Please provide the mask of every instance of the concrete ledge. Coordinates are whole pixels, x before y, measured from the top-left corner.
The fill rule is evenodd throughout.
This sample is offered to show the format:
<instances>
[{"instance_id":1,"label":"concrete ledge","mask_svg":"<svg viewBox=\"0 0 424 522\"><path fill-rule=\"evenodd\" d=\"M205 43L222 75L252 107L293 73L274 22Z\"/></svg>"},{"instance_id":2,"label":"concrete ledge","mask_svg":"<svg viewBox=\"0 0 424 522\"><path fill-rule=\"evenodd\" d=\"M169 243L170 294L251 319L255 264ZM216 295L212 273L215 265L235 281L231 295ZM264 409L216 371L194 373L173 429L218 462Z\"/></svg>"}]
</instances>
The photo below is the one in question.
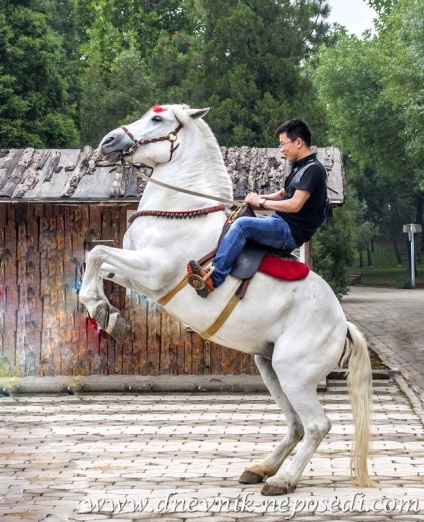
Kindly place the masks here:
<instances>
[{"instance_id":1,"label":"concrete ledge","mask_svg":"<svg viewBox=\"0 0 424 522\"><path fill-rule=\"evenodd\" d=\"M7 395L38 393L53 393L57 394L64 393L72 394L85 393L119 393L158 392L164 393L168 392L181 393L206 392L247 393L263 393L267 390L260 376L245 375L229 376L218 375L214 376L197 376L193 375L175 376L164 375L160 376L128 376L114 375L112 376L80 376L70 377L66 376L50 377L44 377L0 378L0 393Z\"/></svg>"},{"instance_id":2,"label":"concrete ledge","mask_svg":"<svg viewBox=\"0 0 424 522\"><path fill-rule=\"evenodd\" d=\"M172 376L168 375L154 376L132 376L113 375L109 376L69 376L47 377L0 377L0 394L6 395L33 394L56 394L103 393L139 393L143 392L154 393L192 393L196 392L203 393L207 392L218 393L269 393L260 376L244 375L220 375L200 376L194 375ZM394 371L373 370L373 379L389 379ZM329 375L329 379L344 380L346 375L344 371L334 371ZM318 385L318 391L325 391L328 384L324 381Z\"/></svg>"},{"instance_id":3,"label":"concrete ledge","mask_svg":"<svg viewBox=\"0 0 424 522\"><path fill-rule=\"evenodd\" d=\"M46 377L0 378L0 394L10 396L22 394L60 394L65 393L69 394L90 393L138 393L142 392L155 393L192 393L196 392L203 393L207 392L218 393L269 393L260 376L244 375L233 375L197 376L193 375L175 376L164 375L160 376L115 376L81 376L69 377L65 376L53 377ZM318 385L318 391L326 391L326 381Z\"/></svg>"}]
</instances>

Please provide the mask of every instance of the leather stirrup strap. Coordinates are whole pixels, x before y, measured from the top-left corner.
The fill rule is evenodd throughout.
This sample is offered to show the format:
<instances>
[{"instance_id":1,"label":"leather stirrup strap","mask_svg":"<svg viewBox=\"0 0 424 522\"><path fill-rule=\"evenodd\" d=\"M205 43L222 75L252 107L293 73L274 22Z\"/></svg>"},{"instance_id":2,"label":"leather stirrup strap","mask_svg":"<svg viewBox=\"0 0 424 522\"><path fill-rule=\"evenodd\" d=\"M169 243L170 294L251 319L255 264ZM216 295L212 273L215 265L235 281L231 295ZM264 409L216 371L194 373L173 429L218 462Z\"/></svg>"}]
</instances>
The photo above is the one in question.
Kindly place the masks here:
<instances>
[{"instance_id":1,"label":"leather stirrup strap","mask_svg":"<svg viewBox=\"0 0 424 522\"><path fill-rule=\"evenodd\" d=\"M207 330L200 334L202 338L208 340L221 328L232 312L244 295L243 288L246 282L243 280L237 289L235 293L231 298L218 317L214 322Z\"/></svg>"}]
</instances>

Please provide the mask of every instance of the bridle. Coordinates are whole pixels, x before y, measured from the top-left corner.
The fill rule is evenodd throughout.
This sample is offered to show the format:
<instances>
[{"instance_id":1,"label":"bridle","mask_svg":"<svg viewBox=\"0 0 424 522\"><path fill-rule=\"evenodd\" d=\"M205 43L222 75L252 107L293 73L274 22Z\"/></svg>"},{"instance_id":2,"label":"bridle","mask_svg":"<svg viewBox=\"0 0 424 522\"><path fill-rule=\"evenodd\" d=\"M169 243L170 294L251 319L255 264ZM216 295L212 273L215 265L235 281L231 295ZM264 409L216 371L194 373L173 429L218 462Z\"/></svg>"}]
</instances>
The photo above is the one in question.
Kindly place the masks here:
<instances>
[{"instance_id":1,"label":"bridle","mask_svg":"<svg viewBox=\"0 0 424 522\"><path fill-rule=\"evenodd\" d=\"M140 146L163 141L170 141L170 156L168 161L171 161L174 152L179 146L179 144L174 145L178 138L178 132L183 128L183 124L177 119L179 124L174 130L169 132L166 136L155 138L140 140L136 139L134 135L124 126L120 127L129 137L133 142L133 144L124 155L130 155L134 153L137 149Z\"/></svg>"},{"instance_id":2,"label":"bridle","mask_svg":"<svg viewBox=\"0 0 424 522\"><path fill-rule=\"evenodd\" d=\"M163 141L170 141L170 156L168 162L172 160L173 154L180 144L175 144L178 138L179 131L184 127L177 117L178 125L174 130L169 132L166 136L142 140L138 140L124 125L120 127L129 137L133 141L133 145L121 156L121 162L124 168L125 161L124 156L133 154L137 149L140 146ZM171 190L218 201L227 205L236 206L239 211L243 203L197 192L164 183L147 176L138 169L135 165L131 163L132 169L136 174L147 182L151 182L158 185ZM132 221L138 217L146 215L160 217L176 217L181 218L198 216L224 209L224 207L216 206L205 209L185 212L178 212L154 211L153 213L149 211L137 212L132 219Z\"/></svg>"}]
</instances>

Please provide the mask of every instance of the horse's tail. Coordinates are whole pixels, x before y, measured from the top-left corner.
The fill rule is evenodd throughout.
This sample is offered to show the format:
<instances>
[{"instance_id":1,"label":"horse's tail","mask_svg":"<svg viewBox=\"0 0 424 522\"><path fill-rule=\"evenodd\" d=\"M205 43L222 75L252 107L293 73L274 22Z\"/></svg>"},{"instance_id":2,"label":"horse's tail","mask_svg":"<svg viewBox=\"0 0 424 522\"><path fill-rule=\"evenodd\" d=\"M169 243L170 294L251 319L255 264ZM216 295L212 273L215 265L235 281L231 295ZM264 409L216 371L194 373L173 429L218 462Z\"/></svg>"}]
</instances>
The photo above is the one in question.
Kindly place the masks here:
<instances>
[{"instance_id":1,"label":"horse's tail","mask_svg":"<svg viewBox=\"0 0 424 522\"><path fill-rule=\"evenodd\" d=\"M341 363L342 368L347 360L348 362L348 373L347 382L354 424L354 439L352 448L351 463L351 477L357 487L374 487L375 485L369 475L367 462L369 450L372 403L372 373L371 364L366 341L364 337L357 327L348 321L348 328L344 354Z\"/></svg>"}]
</instances>

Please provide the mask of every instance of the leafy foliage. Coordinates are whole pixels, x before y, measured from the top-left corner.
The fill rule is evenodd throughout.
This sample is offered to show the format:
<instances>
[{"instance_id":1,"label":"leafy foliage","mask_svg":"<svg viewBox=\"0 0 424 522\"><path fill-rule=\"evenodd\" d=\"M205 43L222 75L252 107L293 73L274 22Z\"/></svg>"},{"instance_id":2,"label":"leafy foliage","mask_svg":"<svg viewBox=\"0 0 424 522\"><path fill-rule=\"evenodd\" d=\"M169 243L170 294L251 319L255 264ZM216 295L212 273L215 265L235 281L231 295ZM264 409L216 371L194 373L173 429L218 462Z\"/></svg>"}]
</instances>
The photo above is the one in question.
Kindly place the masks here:
<instances>
[{"instance_id":1,"label":"leafy foliage","mask_svg":"<svg viewBox=\"0 0 424 522\"><path fill-rule=\"evenodd\" d=\"M322 257L315 263L340 295L344 292L345 278L342 267L349 257L350 242L354 242L353 227L364 237L377 226L395 236L403 222L422 219L423 205L417 205L415 216L412 208L424 195L424 89L424 5L422 0L367 0L379 15L375 34L359 39L349 35L341 28L331 31L327 19L330 8L325 0L58 0L0 0L0 147L78 147L87 143L96 146L101 136L112 128L136 118L154 103L179 102L191 105L213 107L207 118L220 143L227 146L276 146L274 130L282 120L295 116L305 119L313 128L315 145L340 145L346 154L349 188L354 185L359 198L366 202L366 216L354 225L353 207L335 210L336 219L317 234L314 249L322 249Z\"/></svg>"},{"instance_id":2,"label":"leafy foliage","mask_svg":"<svg viewBox=\"0 0 424 522\"><path fill-rule=\"evenodd\" d=\"M379 6L382 12L378 26L378 34L361 40L342 31L337 34L337 41L333 48L322 48L319 54L314 79L320 100L326 108L330 142L339 144L349 156L351 167L348 171L350 181L357 187L359 197L365 200L369 210L368 219L390 233L395 243L402 232L402 224L417 219L422 220L422 213L411 211L423 186L424 174L421 166L423 158L423 121L422 66L424 58L423 49L423 5L419 0L400 0Z\"/></svg>"},{"instance_id":3,"label":"leafy foliage","mask_svg":"<svg viewBox=\"0 0 424 522\"><path fill-rule=\"evenodd\" d=\"M313 269L328 282L337 296L340 297L347 294L347 288L349 280L348 271L348 266L352 265L354 252L353 245L356 236L352 221L351 205L348 200L345 206L334 209L333 219L319 229L312 239L313 249Z\"/></svg>"},{"instance_id":4,"label":"leafy foliage","mask_svg":"<svg viewBox=\"0 0 424 522\"><path fill-rule=\"evenodd\" d=\"M0 146L26 147L48 147L75 146L78 142L78 132L73 119L73 112L67 101L67 84L61 73L60 67L61 55L61 40L50 27L47 13L40 10L43 6L48 12L49 4L37 4L38 11L33 2L29 0L20 2L1 2L0 30ZM54 121L55 129L50 128Z\"/></svg>"}]
</instances>

